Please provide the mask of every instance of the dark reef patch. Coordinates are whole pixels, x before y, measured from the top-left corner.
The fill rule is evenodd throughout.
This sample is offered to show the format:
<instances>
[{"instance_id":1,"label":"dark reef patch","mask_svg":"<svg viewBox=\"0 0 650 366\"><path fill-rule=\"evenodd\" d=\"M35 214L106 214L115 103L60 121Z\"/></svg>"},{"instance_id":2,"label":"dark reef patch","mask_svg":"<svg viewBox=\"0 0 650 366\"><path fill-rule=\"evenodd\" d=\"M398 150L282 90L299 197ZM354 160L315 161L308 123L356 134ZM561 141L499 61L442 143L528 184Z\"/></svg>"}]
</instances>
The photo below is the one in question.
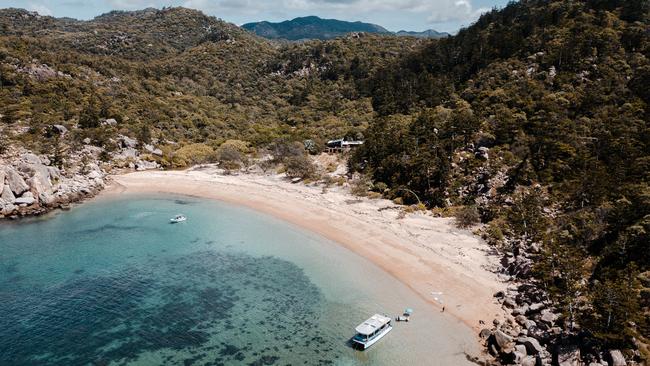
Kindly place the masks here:
<instances>
[{"instance_id":1,"label":"dark reef patch","mask_svg":"<svg viewBox=\"0 0 650 366\"><path fill-rule=\"evenodd\" d=\"M151 260L146 266L125 268L105 276L87 277L82 269L74 271L78 276L59 286L26 290L17 285L3 290L5 301L0 303L0 364L15 365L82 365L91 362L98 364L127 364L157 351L166 364L202 365L235 364L268 365L281 364L318 364L318 360L311 360L313 350L296 346L306 339L317 339L326 350L335 346L321 334L319 326L324 300L321 293L309 280L300 268L289 262L272 257L254 257L243 254L202 252L167 260ZM102 230L113 228L107 224Z\"/></svg>"}]
</instances>

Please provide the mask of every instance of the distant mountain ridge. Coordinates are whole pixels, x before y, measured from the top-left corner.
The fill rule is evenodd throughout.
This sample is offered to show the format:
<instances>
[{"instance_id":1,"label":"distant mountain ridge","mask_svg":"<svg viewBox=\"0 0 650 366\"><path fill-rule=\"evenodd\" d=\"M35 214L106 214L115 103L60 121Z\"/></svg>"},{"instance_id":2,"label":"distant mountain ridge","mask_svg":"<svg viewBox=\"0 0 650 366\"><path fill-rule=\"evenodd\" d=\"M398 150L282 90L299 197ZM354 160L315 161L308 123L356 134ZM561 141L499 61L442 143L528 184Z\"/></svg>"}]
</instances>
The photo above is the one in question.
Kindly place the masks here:
<instances>
[{"instance_id":1,"label":"distant mountain ridge","mask_svg":"<svg viewBox=\"0 0 650 366\"><path fill-rule=\"evenodd\" d=\"M443 38L451 36L451 34L444 32L439 32L433 29L429 29L421 32L401 30L393 34L400 36L410 36L420 38Z\"/></svg>"},{"instance_id":2,"label":"distant mountain ridge","mask_svg":"<svg viewBox=\"0 0 650 366\"><path fill-rule=\"evenodd\" d=\"M440 33L434 30L429 30L422 32L412 32L402 31L394 33L378 25L369 23L364 23L359 21L353 22L344 21L333 19L325 19L315 16L307 16L276 23L266 21L243 24L242 28L252 32L259 36L270 39L284 39L294 41L312 39L316 39L325 40L335 38L353 32L361 32L383 34L392 34L400 36L412 36L422 38L441 38L450 35L446 33Z\"/></svg>"}]
</instances>

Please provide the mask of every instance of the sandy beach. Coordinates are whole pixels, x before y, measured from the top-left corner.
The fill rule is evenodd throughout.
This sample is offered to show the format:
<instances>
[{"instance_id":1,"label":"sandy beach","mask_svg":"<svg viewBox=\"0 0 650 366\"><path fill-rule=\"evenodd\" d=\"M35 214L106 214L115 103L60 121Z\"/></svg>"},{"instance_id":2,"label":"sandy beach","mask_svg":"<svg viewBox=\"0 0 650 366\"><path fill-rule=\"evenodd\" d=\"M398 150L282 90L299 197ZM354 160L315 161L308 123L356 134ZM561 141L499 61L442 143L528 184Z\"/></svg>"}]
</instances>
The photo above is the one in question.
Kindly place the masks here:
<instances>
[{"instance_id":1,"label":"sandy beach","mask_svg":"<svg viewBox=\"0 0 650 366\"><path fill-rule=\"evenodd\" d=\"M489 254L490 247L471 232L455 228L452 219L434 217L430 214L421 212L408 214L403 218L398 218L399 207L389 200L360 198L349 195L347 188L335 186L324 191L322 187L290 183L279 175L259 175L255 174L223 175L214 168L197 168L183 171L145 171L113 176L113 184L103 195L127 193L172 193L219 200L248 207L284 220L316 233L342 245L371 261L409 287L441 312L444 305L445 314L456 317L474 330L482 328L478 321L490 322L495 318L503 318L503 311L493 297L494 292L505 288L492 270L497 267L497 258Z\"/></svg>"}]
</instances>

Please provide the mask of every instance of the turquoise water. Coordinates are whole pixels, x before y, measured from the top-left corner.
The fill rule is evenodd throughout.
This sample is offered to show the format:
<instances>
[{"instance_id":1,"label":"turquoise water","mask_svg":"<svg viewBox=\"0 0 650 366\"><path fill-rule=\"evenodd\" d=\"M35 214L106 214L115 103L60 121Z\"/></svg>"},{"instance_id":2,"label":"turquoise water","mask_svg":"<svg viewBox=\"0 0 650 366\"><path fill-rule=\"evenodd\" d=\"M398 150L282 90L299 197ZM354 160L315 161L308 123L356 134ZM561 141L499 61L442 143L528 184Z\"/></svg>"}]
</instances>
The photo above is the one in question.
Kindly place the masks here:
<instances>
[{"instance_id":1,"label":"turquoise water","mask_svg":"<svg viewBox=\"0 0 650 366\"><path fill-rule=\"evenodd\" d=\"M21 222L0 222L0 365L327 365L466 365L464 352L475 352L474 341L470 331L458 323L437 313L407 288L364 259L335 244L276 219L246 209L217 202L168 195L124 196L96 200L69 211ZM347 344L356 325L375 312L397 315L405 307L415 307L415 322L397 325L390 334L366 352L355 351ZM181 212L189 217L186 223L169 224L168 219Z\"/></svg>"}]
</instances>

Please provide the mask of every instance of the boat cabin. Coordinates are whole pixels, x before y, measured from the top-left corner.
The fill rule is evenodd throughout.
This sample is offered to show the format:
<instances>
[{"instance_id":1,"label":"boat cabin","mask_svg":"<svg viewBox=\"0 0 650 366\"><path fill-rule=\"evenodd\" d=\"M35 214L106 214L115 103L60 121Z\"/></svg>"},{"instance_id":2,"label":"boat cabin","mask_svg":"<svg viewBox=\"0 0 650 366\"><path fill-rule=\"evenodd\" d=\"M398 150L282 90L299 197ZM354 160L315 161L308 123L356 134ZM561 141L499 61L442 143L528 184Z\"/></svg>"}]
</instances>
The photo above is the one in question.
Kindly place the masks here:
<instances>
[{"instance_id":1,"label":"boat cabin","mask_svg":"<svg viewBox=\"0 0 650 366\"><path fill-rule=\"evenodd\" d=\"M369 347L385 335L392 329L391 322L391 318L377 314L376 314L371 317L355 328L356 333L352 340L356 345L361 347L361 349L365 349Z\"/></svg>"},{"instance_id":2,"label":"boat cabin","mask_svg":"<svg viewBox=\"0 0 650 366\"><path fill-rule=\"evenodd\" d=\"M328 152L333 153L337 152L348 151L359 146L363 145L363 141L352 140L348 140L341 138L342 139L331 140L326 143L327 149L328 147Z\"/></svg>"}]
</instances>

